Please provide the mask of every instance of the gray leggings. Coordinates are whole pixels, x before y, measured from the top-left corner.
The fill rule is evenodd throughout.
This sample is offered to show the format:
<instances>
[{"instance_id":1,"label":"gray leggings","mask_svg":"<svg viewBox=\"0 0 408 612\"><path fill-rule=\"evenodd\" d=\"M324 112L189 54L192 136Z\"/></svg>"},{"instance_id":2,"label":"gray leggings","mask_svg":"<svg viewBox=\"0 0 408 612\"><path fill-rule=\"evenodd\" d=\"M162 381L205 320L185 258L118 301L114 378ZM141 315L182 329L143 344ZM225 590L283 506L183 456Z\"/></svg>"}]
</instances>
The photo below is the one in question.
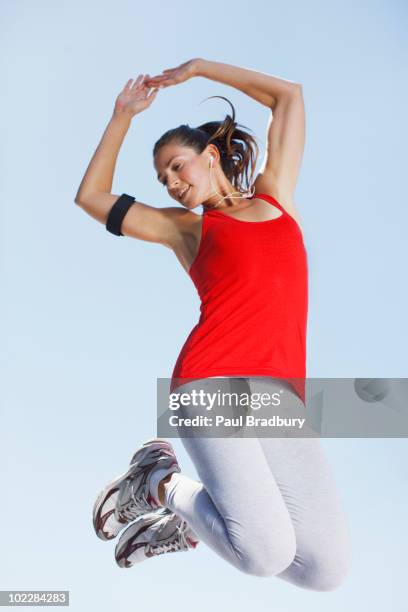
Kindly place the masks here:
<instances>
[{"instance_id":1,"label":"gray leggings","mask_svg":"<svg viewBox=\"0 0 408 612\"><path fill-rule=\"evenodd\" d=\"M350 536L346 519L331 470L318 437L245 437L241 438L185 437L181 440L196 469L201 482L191 479L182 473L173 475L165 485L165 505L187 522L199 538L221 557L243 572L257 576L276 576L303 588L324 591L335 589L342 583L350 568L351 560ZM268 377L248 377L244 379L253 391L273 391L280 382ZM188 383L178 388L177 392L188 389Z\"/></svg>"}]
</instances>

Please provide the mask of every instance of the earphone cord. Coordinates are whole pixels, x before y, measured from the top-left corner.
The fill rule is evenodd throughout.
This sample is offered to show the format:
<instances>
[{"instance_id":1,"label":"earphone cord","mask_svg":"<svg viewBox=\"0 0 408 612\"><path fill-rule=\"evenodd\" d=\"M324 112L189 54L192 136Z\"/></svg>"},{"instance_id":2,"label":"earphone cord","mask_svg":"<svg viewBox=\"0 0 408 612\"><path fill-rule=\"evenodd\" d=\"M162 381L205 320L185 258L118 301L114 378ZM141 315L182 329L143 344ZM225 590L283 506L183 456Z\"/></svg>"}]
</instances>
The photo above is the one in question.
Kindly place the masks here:
<instances>
[{"instance_id":1,"label":"earphone cord","mask_svg":"<svg viewBox=\"0 0 408 612\"><path fill-rule=\"evenodd\" d=\"M242 199L253 196L255 192L255 187L253 186L251 190L248 190L241 194L240 192L233 192L222 197L222 195L215 190L212 180L212 173L211 175L212 167L212 159L210 162L210 182L212 189L213 187L213 192L220 196L221 196L221 199L211 208L213 208L217 207L219 203L225 199L225 198L230 197L234 199ZM240 194L238 195L232 195L234 194Z\"/></svg>"}]
</instances>

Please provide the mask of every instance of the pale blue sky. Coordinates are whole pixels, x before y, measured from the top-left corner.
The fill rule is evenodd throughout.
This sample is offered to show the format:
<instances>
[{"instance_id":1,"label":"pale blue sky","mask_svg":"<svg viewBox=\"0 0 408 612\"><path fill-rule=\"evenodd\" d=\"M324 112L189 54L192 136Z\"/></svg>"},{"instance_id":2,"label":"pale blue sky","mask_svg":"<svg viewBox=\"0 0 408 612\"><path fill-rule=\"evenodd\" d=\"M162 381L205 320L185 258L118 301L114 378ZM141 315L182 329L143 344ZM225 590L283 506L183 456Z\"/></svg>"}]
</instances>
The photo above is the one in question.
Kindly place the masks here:
<instances>
[{"instance_id":1,"label":"pale blue sky","mask_svg":"<svg viewBox=\"0 0 408 612\"><path fill-rule=\"evenodd\" d=\"M0 9L2 88L2 319L4 327L1 470L3 531L0 575L2 589L70 589L72 610L125 611L156 605L174 611L222 609L271 611L360 610L404 610L406 571L407 444L405 439L323 439L349 517L354 547L353 571L340 589L326 594L299 589L277 578L262 579L240 574L203 544L196 551L149 560L129 570L117 568L113 557L114 543L97 540L91 524L92 504L102 485L124 470L136 448L155 433L156 378L170 376L177 354L198 317L199 300L192 283L172 253L161 246L113 236L73 203L77 188L110 117L115 98L126 81L144 72L152 75L197 56L267 72L303 84L306 112L306 147L295 199L303 221L310 268L308 376L353 377L406 377L407 371L406 205L407 7L402 1L258 1L87 2L3 1ZM120 153L112 192L127 193L155 206L174 205L155 177L151 153L154 142L170 127L224 118L230 107L221 100L200 101L211 95L226 95L236 107L237 121L253 129L263 152L269 111L239 91L199 77L177 87L163 90L146 114L136 116ZM196 476L195 470L179 441L173 441L184 473Z\"/></svg>"}]
</instances>

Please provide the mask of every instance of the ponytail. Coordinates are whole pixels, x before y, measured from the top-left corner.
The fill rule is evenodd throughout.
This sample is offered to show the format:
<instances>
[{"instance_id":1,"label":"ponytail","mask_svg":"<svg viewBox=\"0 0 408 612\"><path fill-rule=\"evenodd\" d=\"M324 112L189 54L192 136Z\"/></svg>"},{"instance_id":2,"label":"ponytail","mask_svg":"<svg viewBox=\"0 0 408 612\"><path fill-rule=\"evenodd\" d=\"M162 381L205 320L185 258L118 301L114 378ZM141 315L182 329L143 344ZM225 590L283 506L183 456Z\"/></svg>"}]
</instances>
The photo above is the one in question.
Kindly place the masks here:
<instances>
[{"instance_id":1,"label":"ponytail","mask_svg":"<svg viewBox=\"0 0 408 612\"><path fill-rule=\"evenodd\" d=\"M259 149L255 138L242 128L249 129L235 122L235 109L231 102L223 96L212 96L208 98L220 98L226 100L232 108L232 116L227 114L223 121L213 121L205 123L195 128L185 124L166 132L155 144L153 150L153 157L164 144L175 141L182 146L192 147L199 154L210 144L215 145L219 151L222 170L237 191L242 192L251 190Z\"/></svg>"}]
</instances>

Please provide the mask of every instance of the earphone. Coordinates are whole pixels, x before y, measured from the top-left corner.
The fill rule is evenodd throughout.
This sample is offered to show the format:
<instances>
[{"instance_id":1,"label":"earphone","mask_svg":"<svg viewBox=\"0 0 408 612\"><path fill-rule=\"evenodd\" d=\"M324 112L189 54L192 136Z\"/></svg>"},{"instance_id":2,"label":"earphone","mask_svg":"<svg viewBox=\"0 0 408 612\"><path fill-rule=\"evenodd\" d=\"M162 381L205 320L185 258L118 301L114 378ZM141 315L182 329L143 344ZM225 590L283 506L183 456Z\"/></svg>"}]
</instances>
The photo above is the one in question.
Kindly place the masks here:
<instances>
[{"instance_id":1,"label":"earphone","mask_svg":"<svg viewBox=\"0 0 408 612\"><path fill-rule=\"evenodd\" d=\"M222 197L221 198L212 208L216 208L221 201L228 197L241 199L248 197L252 198L255 192L255 188L253 185L253 188L243 193L237 192L233 192ZM218 195L222 196L215 190L211 180L211 169L213 166L214 156L212 155L211 154L209 158L210 162L210 181L214 191L217 195ZM238 194L239 195L234 195L234 194Z\"/></svg>"}]
</instances>

